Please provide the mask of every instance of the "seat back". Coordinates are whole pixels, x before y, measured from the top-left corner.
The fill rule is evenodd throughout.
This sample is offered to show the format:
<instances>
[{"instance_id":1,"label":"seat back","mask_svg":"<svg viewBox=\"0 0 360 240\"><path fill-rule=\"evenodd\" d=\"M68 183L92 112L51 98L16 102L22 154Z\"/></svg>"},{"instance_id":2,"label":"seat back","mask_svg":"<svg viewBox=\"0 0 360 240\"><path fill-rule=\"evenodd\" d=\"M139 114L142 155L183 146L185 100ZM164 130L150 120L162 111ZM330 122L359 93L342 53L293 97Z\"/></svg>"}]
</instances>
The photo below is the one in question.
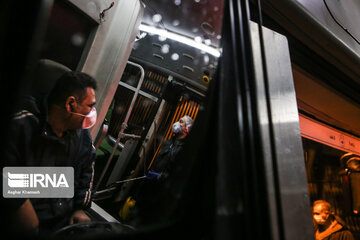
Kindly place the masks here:
<instances>
[{"instance_id":1,"label":"seat back","mask_svg":"<svg viewBox=\"0 0 360 240\"><path fill-rule=\"evenodd\" d=\"M56 81L60 76L66 72L71 71L71 69L59 63L49 59L40 59L36 68L34 72L31 90L31 93L33 96L36 95L49 93L50 91L53 87Z\"/></svg>"}]
</instances>

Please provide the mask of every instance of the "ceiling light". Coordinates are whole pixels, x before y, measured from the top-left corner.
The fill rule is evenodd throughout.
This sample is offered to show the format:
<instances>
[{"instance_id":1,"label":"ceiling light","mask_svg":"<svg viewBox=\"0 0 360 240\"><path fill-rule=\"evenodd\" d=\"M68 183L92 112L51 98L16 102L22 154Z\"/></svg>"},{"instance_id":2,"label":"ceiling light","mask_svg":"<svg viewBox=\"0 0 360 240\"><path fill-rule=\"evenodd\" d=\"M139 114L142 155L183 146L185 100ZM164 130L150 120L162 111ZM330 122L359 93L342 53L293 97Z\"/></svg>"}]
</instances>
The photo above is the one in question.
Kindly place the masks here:
<instances>
[{"instance_id":1,"label":"ceiling light","mask_svg":"<svg viewBox=\"0 0 360 240\"><path fill-rule=\"evenodd\" d=\"M160 29L150 26L142 24L140 24L139 29L139 30L150 33L159 35L160 36L168 38L182 43L208 53L216 57L220 57L221 54L219 49L197 42L196 41L192 39L176 33L170 32L164 29Z\"/></svg>"}]
</instances>

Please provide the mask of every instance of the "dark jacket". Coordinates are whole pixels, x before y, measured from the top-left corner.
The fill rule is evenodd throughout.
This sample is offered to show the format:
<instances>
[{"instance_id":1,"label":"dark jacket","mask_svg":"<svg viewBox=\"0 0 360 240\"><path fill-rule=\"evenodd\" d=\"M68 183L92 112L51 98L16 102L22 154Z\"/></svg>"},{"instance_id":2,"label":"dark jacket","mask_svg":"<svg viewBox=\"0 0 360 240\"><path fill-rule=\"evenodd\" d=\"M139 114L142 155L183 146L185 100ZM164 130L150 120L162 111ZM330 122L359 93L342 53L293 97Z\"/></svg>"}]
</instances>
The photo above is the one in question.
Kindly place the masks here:
<instances>
[{"instance_id":1,"label":"dark jacket","mask_svg":"<svg viewBox=\"0 0 360 240\"><path fill-rule=\"evenodd\" d=\"M88 130L77 130L65 132L62 138L57 137L53 132L48 122L47 115L47 98L37 99L29 96L24 99L22 110L14 114L10 128L10 136L8 144L5 151L5 161L2 166L72 166L74 169L74 198L38 198L30 199L39 219L40 225L40 231L55 230L65 226L68 222L69 218L74 211L78 209L85 209L90 206L92 193L92 184L94 172L95 150L93 146L91 137ZM26 199L7 199L7 203L14 211L24 203Z\"/></svg>"},{"instance_id":2,"label":"dark jacket","mask_svg":"<svg viewBox=\"0 0 360 240\"><path fill-rule=\"evenodd\" d=\"M163 143L162 147L151 168L153 170L164 175L168 175L171 170L176 158L176 156L183 148L184 143L184 139L179 139L175 137L174 137L169 140Z\"/></svg>"},{"instance_id":3,"label":"dark jacket","mask_svg":"<svg viewBox=\"0 0 360 240\"><path fill-rule=\"evenodd\" d=\"M315 239L318 240L355 240L352 234L348 229L347 231L345 223L340 217L336 216L330 216L334 219L330 225L327 229L315 229Z\"/></svg>"},{"instance_id":4,"label":"dark jacket","mask_svg":"<svg viewBox=\"0 0 360 240\"><path fill-rule=\"evenodd\" d=\"M152 166L151 166L150 171L154 171L160 175L155 178L149 178L145 179L139 187L139 190L136 192L134 197L136 201L135 208L133 211L132 222L132 224L137 225L141 225L150 223L154 223L161 218L156 212L158 207L159 197L163 194L164 186L171 176L173 168L176 163L176 159L179 152L183 149L184 141L186 139L178 139L174 136L173 138L163 143L163 144L159 153L156 157ZM149 173L146 174L149 176Z\"/></svg>"}]
</instances>

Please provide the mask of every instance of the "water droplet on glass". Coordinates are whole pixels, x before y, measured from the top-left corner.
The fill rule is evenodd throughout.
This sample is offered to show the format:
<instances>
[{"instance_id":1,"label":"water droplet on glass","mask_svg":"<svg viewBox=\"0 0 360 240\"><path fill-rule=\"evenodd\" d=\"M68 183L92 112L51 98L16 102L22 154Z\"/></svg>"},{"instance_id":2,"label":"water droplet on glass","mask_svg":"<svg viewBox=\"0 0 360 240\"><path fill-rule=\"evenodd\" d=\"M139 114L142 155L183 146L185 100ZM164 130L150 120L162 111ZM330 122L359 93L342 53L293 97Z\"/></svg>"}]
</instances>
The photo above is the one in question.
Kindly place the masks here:
<instances>
[{"instance_id":1,"label":"water droplet on glass","mask_svg":"<svg viewBox=\"0 0 360 240\"><path fill-rule=\"evenodd\" d=\"M161 35L160 34L158 38L160 42L161 41L165 41L167 38L165 36Z\"/></svg>"},{"instance_id":2,"label":"water droplet on glass","mask_svg":"<svg viewBox=\"0 0 360 240\"><path fill-rule=\"evenodd\" d=\"M202 38L199 36L197 36L194 38L195 42L200 43L202 42Z\"/></svg>"},{"instance_id":3,"label":"water droplet on glass","mask_svg":"<svg viewBox=\"0 0 360 240\"><path fill-rule=\"evenodd\" d=\"M203 63L208 64L210 59L208 55L204 55L204 59L203 57L204 61L205 62Z\"/></svg>"},{"instance_id":4,"label":"water droplet on glass","mask_svg":"<svg viewBox=\"0 0 360 240\"><path fill-rule=\"evenodd\" d=\"M73 35L72 36L71 40L73 45L76 46L82 46L85 40L84 35L81 33L76 33Z\"/></svg>"},{"instance_id":5,"label":"water droplet on glass","mask_svg":"<svg viewBox=\"0 0 360 240\"><path fill-rule=\"evenodd\" d=\"M173 26L177 26L180 25L180 21L179 20L175 20L172 22Z\"/></svg>"},{"instance_id":6,"label":"water droplet on glass","mask_svg":"<svg viewBox=\"0 0 360 240\"><path fill-rule=\"evenodd\" d=\"M211 44L211 40L209 39L205 39L204 42L206 45L210 46Z\"/></svg>"},{"instance_id":7,"label":"water droplet on glass","mask_svg":"<svg viewBox=\"0 0 360 240\"><path fill-rule=\"evenodd\" d=\"M197 28L193 28L192 31L193 32L195 33L199 31L199 29Z\"/></svg>"},{"instance_id":8,"label":"water droplet on glass","mask_svg":"<svg viewBox=\"0 0 360 240\"><path fill-rule=\"evenodd\" d=\"M165 54L169 53L170 47L168 44L164 44L161 49L161 52Z\"/></svg>"},{"instance_id":9,"label":"water droplet on glass","mask_svg":"<svg viewBox=\"0 0 360 240\"><path fill-rule=\"evenodd\" d=\"M152 20L154 23L158 23L162 20L162 16L159 14L155 14L154 16L153 14Z\"/></svg>"},{"instance_id":10,"label":"water droplet on glass","mask_svg":"<svg viewBox=\"0 0 360 240\"><path fill-rule=\"evenodd\" d=\"M174 0L174 4L178 6L181 4L181 0Z\"/></svg>"},{"instance_id":11,"label":"water droplet on glass","mask_svg":"<svg viewBox=\"0 0 360 240\"><path fill-rule=\"evenodd\" d=\"M179 54L175 53L174 52L171 56L171 58L173 61L177 61L179 58Z\"/></svg>"}]
</instances>

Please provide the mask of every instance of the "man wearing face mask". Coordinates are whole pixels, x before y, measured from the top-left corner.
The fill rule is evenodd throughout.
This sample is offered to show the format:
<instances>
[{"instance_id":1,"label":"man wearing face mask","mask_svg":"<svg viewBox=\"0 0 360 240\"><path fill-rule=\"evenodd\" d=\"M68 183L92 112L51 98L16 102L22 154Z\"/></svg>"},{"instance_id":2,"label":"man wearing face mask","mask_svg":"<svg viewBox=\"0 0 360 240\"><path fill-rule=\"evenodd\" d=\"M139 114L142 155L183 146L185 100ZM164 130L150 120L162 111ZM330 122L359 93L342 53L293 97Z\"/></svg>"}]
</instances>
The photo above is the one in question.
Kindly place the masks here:
<instances>
[{"instance_id":1,"label":"man wearing face mask","mask_svg":"<svg viewBox=\"0 0 360 240\"><path fill-rule=\"evenodd\" d=\"M69 224L91 221L84 210L90 207L94 171L95 151L88 128L92 127L95 123L96 119L95 99L96 81L87 74L79 72L67 72L59 78L49 95L40 99L28 96L23 102L21 111L14 114L10 130L11 136L5 155L5 161L4 166L65 166L74 168L74 198L44 198L22 199L6 199L8 207L13 213L11 220L15 230L25 235L29 233L44 235L57 230Z\"/></svg>"},{"instance_id":2,"label":"man wearing face mask","mask_svg":"<svg viewBox=\"0 0 360 240\"><path fill-rule=\"evenodd\" d=\"M176 163L176 155L182 150L186 136L189 134L193 121L190 117L185 115L179 121L174 123L172 127L172 131L175 135L170 139L162 144L161 149L146 175L146 179L135 192L133 199L135 204L135 206L130 207L134 209L130 212L130 224L138 226L144 224L150 223L159 218L153 211L158 202L158 198L163 190L164 185L171 176L171 171ZM123 215L122 210L121 210L119 215Z\"/></svg>"},{"instance_id":3,"label":"man wearing face mask","mask_svg":"<svg viewBox=\"0 0 360 240\"><path fill-rule=\"evenodd\" d=\"M352 233L346 229L344 221L339 217L335 215L331 212L331 204L323 200L316 200L313 205L313 216L315 236L315 240L354 240Z\"/></svg>"},{"instance_id":4,"label":"man wearing face mask","mask_svg":"<svg viewBox=\"0 0 360 240\"><path fill-rule=\"evenodd\" d=\"M150 179L156 178L159 179L167 177L172 164L174 163L176 155L182 150L184 143L185 137L189 134L193 121L189 116L185 115L179 121L174 123L172 127L172 132L175 134L174 137L164 143L150 170L147 175Z\"/></svg>"}]
</instances>

